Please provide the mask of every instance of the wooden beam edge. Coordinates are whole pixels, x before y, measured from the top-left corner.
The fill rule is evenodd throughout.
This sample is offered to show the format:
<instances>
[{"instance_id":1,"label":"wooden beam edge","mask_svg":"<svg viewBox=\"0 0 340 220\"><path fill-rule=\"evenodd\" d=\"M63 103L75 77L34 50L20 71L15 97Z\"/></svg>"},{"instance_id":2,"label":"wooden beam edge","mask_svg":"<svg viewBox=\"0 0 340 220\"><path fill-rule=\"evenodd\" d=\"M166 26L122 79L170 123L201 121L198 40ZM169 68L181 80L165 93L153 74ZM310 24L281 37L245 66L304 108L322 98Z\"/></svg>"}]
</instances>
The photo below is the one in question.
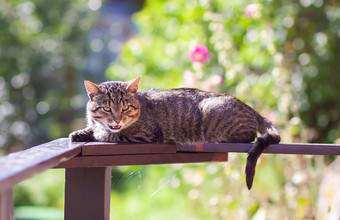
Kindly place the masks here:
<instances>
[{"instance_id":1,"label":"wooden beam edge","mask_svg":"<svg viewBox=\"0 0 340 220\"><path fill-rule=\"evenodd\" d=\"M119 144L115 143L95 142L89 142L85 144L84 144L82 148L82 154L83 156L104 155L120 155L143 154L153 154L172 153L176 153L177 151L177 146L174 144L151 143L139 144Z\"/></svg>"},{"instance_id":2,"label":"wooden beam edge","mask_svg":"<svg viewBox=\"0 0 340 220\"><path fill-rule=\"evenodd\" d=\"M46 158L38 161L34 161L34 162L30 164L25 166L23 165L13 169L14 171L5 173L4 172L0 173L0 191L8 189L20 182L46 170L52 168L65 161L69 160L69 159L81 154L81 150L83 143L76 143L70 146L67 138L67 143L66 143L66 139L62 138L63 139L58 139L47 143L35 146L41 148L42 152L44 149L44 145L52 143L56 141L61 141L65 140L65 144L66 144L71 148L69 149L65 149L60 153L54 156L50 157L46 156ZM11 158L12 161L17 156L20 160L20 155L32 151L34 147L33 147L26 150L13 153L1 158L2 160L6 161L6 158Z\"/></svg>"},{"instance_id":3,"label":"wooden beam edge","mask_svg":"<svg viewBox=\"0 0 340 220\"><path fill-rule=\"evenodd\" d=\"M296 154L317 155L340 155L340 145L336 144L287 144L283 143L281 144L274 144L269 146L263 153L280 154ZM200 143L195 145L177 145L178 152L225 152L244 153L248 153L253 143L220 143L216 144L210 143Z\"/></svg>"},{"instance_id":4,"label":"wooden beam edge","mask_svg":"<svg viewBox=\"0 0 340 220\"><path fill-rule=\"evenodd\" d=\"M66 168L89 167L95 167L116 166L139 165L151 165L162 164L185 163L192 163L215 162L226 162L228 159L228 153L223 152L213 153L195 153L183 152L185 153L163 154L149 154L127 155L121 155L99 156L78 156L73 158L58 165L56 168Z\"/></svg>"}]
</instances>

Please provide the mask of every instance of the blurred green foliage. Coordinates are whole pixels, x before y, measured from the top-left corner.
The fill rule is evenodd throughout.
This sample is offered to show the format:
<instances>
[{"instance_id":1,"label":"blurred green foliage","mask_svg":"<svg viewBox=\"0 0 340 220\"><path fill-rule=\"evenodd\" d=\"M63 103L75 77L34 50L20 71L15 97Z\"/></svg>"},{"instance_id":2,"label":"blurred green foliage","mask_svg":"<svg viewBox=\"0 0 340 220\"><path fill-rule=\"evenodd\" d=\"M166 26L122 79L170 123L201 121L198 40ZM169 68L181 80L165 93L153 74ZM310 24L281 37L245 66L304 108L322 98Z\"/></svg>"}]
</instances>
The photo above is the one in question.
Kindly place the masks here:
<instances>
[{"instance_id":1,"label":"blurred green foliage","mask_svg":"<svg viewBox=\"0 0 340 220\"><path fill-rule=\"evenodd\" d=\"M49 170L32 178L26 180L19 184L15 186L15 205L16 207L14 213L15 219L26 220L30 219L31 220L63 219L63 215L64 197L63 198L65 181L64 178L65 174L64 170L60 169L52 169L54 170Z\"/></svg>"},{"instance_id":2,"label":"blurred green foliage","mask_svg":"<svg viewBox=\"0 0 340 220\"><path fill-rule=\"evenodd\" d=\"M66 0L56 1L46 1L42 0L28 1L14 0L8 1L0 0L0 26L1 32L0 41L0 145L3 150L16 150L49 140L65 136L73 129L71 122L79 113L72 103L72 99L78 94L77 83L80 77L80 69L86 57L86 40L85 35L90 29L96 17L94 13L89 10L86 0L80 0L70 1Z\"/></svg>"},{"instance_id":3,"label":"blurred green foliage","mask_svg":"<svg viewBox=\"0 0 340 220\"><path fill-rule=\"evenodd\" d=\"M84 109L79 109L79 101L78 82L83 78L82 71L88 50L86 35L92 27L97 17L97 13L90 10L87 0L76 0L72 1L64 0L56 1L34 0L30 1L12 0L0 0L0 27L1 31L0 38L0 155L10 152L15 151L54 139L67 136L77 125L75 118L84 117ZM54 206L59 208L59 216L62 216L63 198L63 191L64 177L63 172L51 171L26 181L15 187L15 206ZM53 219L47 216L49 212L53 217L54 209L21 207L15 210L16 219L24 219L35 214L40 216L44 219ZM32 217L28 219L36 219Z\"/></svg>"}]
</instances>

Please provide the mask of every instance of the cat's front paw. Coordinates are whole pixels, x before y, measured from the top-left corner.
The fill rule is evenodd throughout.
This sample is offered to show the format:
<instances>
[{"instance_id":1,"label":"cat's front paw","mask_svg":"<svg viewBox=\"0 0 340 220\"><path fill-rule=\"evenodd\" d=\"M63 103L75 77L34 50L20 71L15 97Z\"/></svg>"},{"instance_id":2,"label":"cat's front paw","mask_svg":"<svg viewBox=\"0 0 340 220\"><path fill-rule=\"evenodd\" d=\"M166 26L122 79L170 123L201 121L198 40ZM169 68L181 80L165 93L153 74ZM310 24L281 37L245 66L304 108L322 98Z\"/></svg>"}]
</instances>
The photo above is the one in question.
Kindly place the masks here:
<instances>
[{"instance_id":1,"label":"cat's front paw","mask_svg":"<svg viewBox=\"0 0 340 220\"><path fill-rule=\"evenodd\" d=\"M84 129L85 130L81 130L75 131L71 133L70 133L69 137L70 141L75 142L80 142L93 141L93 132L92 130Z\"/></svg>"}]
</instances>

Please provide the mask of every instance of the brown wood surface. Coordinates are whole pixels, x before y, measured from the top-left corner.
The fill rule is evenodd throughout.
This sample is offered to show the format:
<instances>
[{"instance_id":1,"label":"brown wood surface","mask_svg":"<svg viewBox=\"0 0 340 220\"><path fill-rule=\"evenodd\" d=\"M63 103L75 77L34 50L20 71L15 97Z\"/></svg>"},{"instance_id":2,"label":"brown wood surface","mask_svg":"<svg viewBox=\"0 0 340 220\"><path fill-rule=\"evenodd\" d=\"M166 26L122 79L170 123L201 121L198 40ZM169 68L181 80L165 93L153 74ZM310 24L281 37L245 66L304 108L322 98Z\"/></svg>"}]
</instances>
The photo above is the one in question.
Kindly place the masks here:
<instances>
[{"instance_id":1,"label":"brown wood surface","mask_svg":"<svg viewBox=\"0 0 340 220\"><path fill-rule=\"evenodd\" d=\"M96 166L140 165L153 164L179 163L202 162L207 162L211 161L210 154L202 155L197 155L194 153L201 152L209 153L214 152L248 152L252 144L236 143L224 143L214 144L210 143L193 145L157 144L127 144L103 143L94 142L88 143L76 143L69 144L67 137L50 142L22 151L10 154L0 158L0 190L10 188L17 183L33 175L55 166L60 167L64 167L68 166L75 167L87 166L91 167ZM277 144L269 146L264 153L291 154L331 155L340 155L340 145L330 144ZM82 151L83 158L78 157L71 161L62 163L75 156L81 154ZM178 152L192 152L192 154L183 154ZM114 157L121 155L125 157ZM105 155L110 157L104 157Z\"/></svg>"},{"instance_id":2,"label":"brown wood surface","mask_svg":"<svg viewBox=\"0 0 340 220\"><path fill-rule=\"evenodd\" d=\"M10 188L0 191L0 220L12 220L13 218L13 192L12 188Z\"/></svg>"},{"instance_id":3,"label":"brown wood surface","mask_svg":"<svg viewBox=\"0 0 340 220\"><path fill-rule=\"evenodd\" d=\"M105 220L109 220L110 206L111 184L111 167L97 167L95 168L67 168L65 176L66 180L65 185L65 220L93 220L98 219Z\"/></svg>"},{"instance_id":4,"label":"brown wood surface","mask_svg":"<svg viewBox=\"0 0 340 220\"><path fill-rule=\"evenodd\" d=\"M161 144L157 143L145 144L118 144L114 143L94 142L90 142L85 144L82 148L82 155L110 155L133 154L153 154L172 153L176 153L177 149L176 145L174 144Z\"/></svg>"},{"instance_id":5,"label":"brown wood surface","mask_svg":"<svg viewBox=\"0 0 340 220\"><path fill-rule=\"evenodd\" d=\"M227 161L228 153L177 153L173 154L151 154L129 155L100 156L81 156L75 157L58 165L57 168L63 168L86 167L92 167L113 166L136 165L166 164L179 163L189 163L212 162L223 162Z\"/></svg>"},{"instance_id":6,"label":"brown wood surface","mask_svg":"<svg viewBox=\"0 0 340 220\"><path fill-rule=\"evenodd\" d=\"M295 154L318 155L340 155L340 145L336 144L299 144L293 143L295 144L274 144L269 146L263 153L287 154ZM220 143L216 144L210 143L200 143L195 145L177 145L177 150L180 152L228 152L247 153L252 145L251 143Z\"/></svg>"},{"instance_id":7,"label":"brown wood surface","mask_svg":"<svg viewBox=\"0 0 340 220\"><path fill-rule=\"evenodd\" d=\"M19 182L43 171L47 169L55 167L60 168L67 168L66 172L65 203L65 219L109 219L109 207L110 187L111 179L110 166L137 165L212 162L223 162L228 160L228 152L247 153L252 145L251 143L221 143L217 144L207 143L202 143L191 145L159 144L122 144L93 142L87 143L79 143L81 142L69 143L69 138L62 138L21 151L0 158L0 220L5 220L12 219L13 203L13 186ZM330 155L340 155L340 144L275 144L269 146L264 153L289 154Z\"/></svg>"},{"instance_id":8,"label":"brown wood surface","mask_svg":"<svg viewBox=\"0 0 340 220\"><path fill-rule=\"evenodd\" d=\"M69 144L68 138L62 138L43 144L33 147L23 151L12 153L6 156L0 158L0 191L9 188L23 180L24 180L47 169L52 168L57 165L61 162L69 159L81 153L81 146L85 143L75 143Z\"/></svg>"}]
</instances>

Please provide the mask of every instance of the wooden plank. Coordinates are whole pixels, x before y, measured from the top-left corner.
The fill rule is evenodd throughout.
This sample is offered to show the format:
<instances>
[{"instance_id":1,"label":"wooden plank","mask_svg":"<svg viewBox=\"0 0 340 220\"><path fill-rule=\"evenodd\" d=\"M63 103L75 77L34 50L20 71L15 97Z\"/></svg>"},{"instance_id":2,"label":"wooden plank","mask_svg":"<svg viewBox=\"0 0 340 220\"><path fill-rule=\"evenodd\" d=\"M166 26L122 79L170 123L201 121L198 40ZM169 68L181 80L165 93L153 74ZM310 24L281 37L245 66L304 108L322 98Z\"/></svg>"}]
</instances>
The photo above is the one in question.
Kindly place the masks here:
<instances>
[{"instance_id":1,"label":"wooden plank","mask_svg":"<svg viewBox=\"0 0 340 220\"><path fill-rule=\"evenodd\" d=\"M1 191L0 192L0 220L12 220L13 218L13 202L14 204L13 197L13 189L11 188Z\"/></svg>"},{"instance_id":2,"label":"wooden plank","mask_svg":"<svg viewBox=\"0 0 340 220\"><path fill-rule=\"evenodd\" d=\"M177 163L189 163L212 162L223 162L227 161L228 155L227 153L177 153L173 154L156 154L134 155L126 155L104 156L83 156L75 157L58 165L57 168L64 168L87 167L92 167L113 166L136 165L166 164Z\"/></svg>"},{"instance_id":3,"label":"wooden plank","mask_svg":"<svg viewBox=\"0 0 340 220\"><path fill-rule=\"evenodd\" d=\"M176 145L174 144L162 144L158 143L146 144L120 144L114 143L94 142L90 142L85 144L82 148L82 155L111 155L134 154L151 154L172 153L176 153L177 149Z\"/></svg>"},{"instance_id":4,"label":"wooden plank","mask_svg":"<svg viewBox=\"0 0 340 220\"><path fill-rule=\"evenodd\" d=\"M65 161L81 153L81 146L85 143L75 143L69 144L68 138L64 138L56 140L50 142L33 147L26 150L10 154L6 156L0 158L0 191L5 189L10 188L21 181L26 179L47 169L52 168L60 163L60 162Z\"/></svg>"},{"instance_id":5,"label":"wooden plank","mask_svg":"<svg viewBox=\"0 0 340 220\"><path fill-rule=\"evenodd\" d=\"M109 220L110 207L111 177L111 167L98 167L94 168L70 168L66 169L66 173L65 178L66 178L65 187L65 211L64 215L66 220L75 220L73 219L89 220L98 219Z\"/></svg>"},{"instance_id":6,"label":"wooden plank","mask_svg":"<svg viewBox=\"0 0 340 220\"><path fill-rule=\"evenodd\" d=\"M287 154L295 154L318 155L340 155L340 145L336 144L299 144L293 143L295 144L274 144L269 146L263 153ZM228 152L247 153L252 145L251 143L220 143L216 144L210 143L200 143L195 145L177 145L177 150L180 152Z\"/></svg>"}]
</instances>

